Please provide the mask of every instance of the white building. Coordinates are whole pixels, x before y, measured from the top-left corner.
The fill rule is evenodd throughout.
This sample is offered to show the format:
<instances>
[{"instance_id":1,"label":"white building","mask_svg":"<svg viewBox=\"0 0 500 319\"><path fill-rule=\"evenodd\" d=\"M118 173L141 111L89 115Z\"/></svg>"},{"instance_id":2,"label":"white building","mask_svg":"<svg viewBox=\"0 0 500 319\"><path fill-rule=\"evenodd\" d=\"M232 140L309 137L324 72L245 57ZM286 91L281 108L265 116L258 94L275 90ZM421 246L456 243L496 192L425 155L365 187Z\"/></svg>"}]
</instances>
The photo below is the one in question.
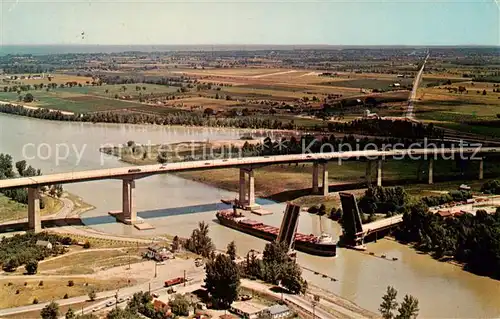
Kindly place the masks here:
<instances>
[{"instance_id":1,"label":"white building","mask_svg":"<svg viewBox=\"0 0 500 319\"><path fill-rule=\"evenodd\" d=\"M292 313L290 309L285 305L276 304L274 305L269 307L265 310L271 318L276 319L289 317Z\"/></svg>"},{"instance_id":2,"label":"white building","mask_svg":"<svg viewBox=\"0 0 500 319\"><path fill-rule=\"evenodd\" d=\"M52 249L53 246L52 245L49 241L39 240L37 240L36 245L37 246L39 246L44 247L48 249Z\"/></svg>"},{"instance_id":3,"label":"white building","mask_svg":"<svg viewBox=\"0 0 500 319\"><path fill-rule=\"evenodd\" d=\"M236 301L231 304L231 306L230 311L246 319L255 319L260 316L263 312L267 310L267 307L264 305L249 301Z\"/></svg>"}]
</instances>

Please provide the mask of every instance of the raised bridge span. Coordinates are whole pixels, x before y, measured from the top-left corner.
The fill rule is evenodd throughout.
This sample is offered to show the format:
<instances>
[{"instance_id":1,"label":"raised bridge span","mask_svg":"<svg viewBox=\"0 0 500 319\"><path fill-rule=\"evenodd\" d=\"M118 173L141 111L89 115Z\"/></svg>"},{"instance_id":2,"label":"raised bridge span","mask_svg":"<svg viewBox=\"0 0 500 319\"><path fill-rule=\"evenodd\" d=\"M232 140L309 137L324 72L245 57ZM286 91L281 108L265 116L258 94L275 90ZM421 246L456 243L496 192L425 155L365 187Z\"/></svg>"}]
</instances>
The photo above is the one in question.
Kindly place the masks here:
<instances>
[{"instance_id":1,"label":"raised bridge span","mask_svg":"<svg viewBox=\"0 0 500 319\"><path fill-rule=\"evenodd\" d=\"M453 154L463 156L470 156L471 160L480 160L479 180L483 178L483 158L477 155L500 153L500 148L494 147L485 148L453 148L403 149L378 151L372 150L302 154L251 157L183 162L104 169L71 172L29 177L0 180L0 190L19 187L28 188L28 222L29 228L37 231L41 230L40 210L39 206L40 192L40 187L48 185L94 181L108 179L118 179L123 181L123 195L121 219L123 222L133 224L137 222L137 216L134 205L134 193L135 185L134 180L154 175L174 172L215 169L222 168L240 168L239 191L238 205L252 209L255 205L254 169L269 165L293 163L313 163L312 193L319 193L319 166L322 166L322 195L328 195L328 173L327 166L329 161L353 159L362 159L367 160L367 169L366 182L371 185L371 165L372 161L377 161L377 185L382 186L382 161L386 158L418 157L429 161L429 183L433 183L433 160L442 156L449 156Z\"/></svg>"}]
</instances>

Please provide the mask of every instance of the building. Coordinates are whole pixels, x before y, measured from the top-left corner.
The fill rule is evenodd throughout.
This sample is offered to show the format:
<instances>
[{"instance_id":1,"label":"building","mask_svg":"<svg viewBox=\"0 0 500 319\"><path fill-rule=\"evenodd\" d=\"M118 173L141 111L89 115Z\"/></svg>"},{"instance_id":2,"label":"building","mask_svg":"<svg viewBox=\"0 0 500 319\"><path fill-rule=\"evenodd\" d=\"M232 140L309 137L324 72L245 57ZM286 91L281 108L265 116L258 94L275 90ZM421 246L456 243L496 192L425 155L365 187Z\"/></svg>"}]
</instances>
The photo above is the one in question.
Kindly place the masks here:
<instances>
[{"instance_id":1,"label":"building","mask_svg":"<svg viewBox=\"0 0 500 319\"><path fill-rule=\"evenodd\" d=\"M276 319L289 317L292 313L288 306L279 304L275 304L275 305L268 307L265 311L272 319Z\"/></svg>"},{"instance_id":2,"label":"building","mask_svg":"<svg viewBox=\"0 0 500 319\"><path fill-rule=\"evenodd\" d=\"M39 240L37 240L36 245L37 246L39 246L44 247L48 249L52 249L53 246L52 245L49 241Z\"/></svg>"},{"instance_id":3,"label":"building","mask_svg":"<svg viewBox=\"0 0 500 319\"><path fill-rule=\"evenodd\" d=\"M155 299L153 302L154 309L157 311L162 311L167 314L169 314L171 313L171 309L167 302L166 303L160 300Z\"/></svg>"},{"instance_id":4,"label":"building","mask_svg":"<svg viewBox=\"0 0 500 319\"><path fill-rule=\"evenodd\" d=\"M260 316L266 309L268 308L264 305L249 301L234 301L231 306L230 311L246 319L254 319Z\"/></svg>"},{"instance_id":5,"label":"building","mask_svg":"<svg viewBox=\"0 0 500 319\"><path fill-rule=\"evenodd\" d=\"M150 259L154 259L158 261L162 261L167 260L174 257L173 256L173 255L166 247L158 245L153 245L148 247L148 251L144 254L145 256L146 257Z\"/></svg>"}]
</instances>

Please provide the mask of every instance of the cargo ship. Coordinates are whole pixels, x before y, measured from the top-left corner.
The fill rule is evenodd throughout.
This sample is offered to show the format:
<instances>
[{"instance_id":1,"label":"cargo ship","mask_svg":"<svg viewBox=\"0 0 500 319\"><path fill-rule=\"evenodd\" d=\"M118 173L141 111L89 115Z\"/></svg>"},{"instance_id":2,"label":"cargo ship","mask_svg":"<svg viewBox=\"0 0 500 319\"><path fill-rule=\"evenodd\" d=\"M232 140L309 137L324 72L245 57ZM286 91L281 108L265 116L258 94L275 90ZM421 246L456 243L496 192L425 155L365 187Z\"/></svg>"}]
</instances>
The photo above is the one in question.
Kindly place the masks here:
<instances>
[{"instance_id":1,"label":"cargo ship","mask_svg":"<svg viewBox=\"0 0 500 319\"><path fill-rule=\"evenodd\" d=\"M221 225L249 234L268 241L273 241L277 239L279 232L279 228L272 226L263 224L262 222L251 220L240 214L236 214L231 210L217 212L216 216ZM329 234L323 233L319 236L312 235L307 235L296 233L293 248L298 251L314 255L323 256L336 256L337 243Z\"/></svg>"}]
</instances>

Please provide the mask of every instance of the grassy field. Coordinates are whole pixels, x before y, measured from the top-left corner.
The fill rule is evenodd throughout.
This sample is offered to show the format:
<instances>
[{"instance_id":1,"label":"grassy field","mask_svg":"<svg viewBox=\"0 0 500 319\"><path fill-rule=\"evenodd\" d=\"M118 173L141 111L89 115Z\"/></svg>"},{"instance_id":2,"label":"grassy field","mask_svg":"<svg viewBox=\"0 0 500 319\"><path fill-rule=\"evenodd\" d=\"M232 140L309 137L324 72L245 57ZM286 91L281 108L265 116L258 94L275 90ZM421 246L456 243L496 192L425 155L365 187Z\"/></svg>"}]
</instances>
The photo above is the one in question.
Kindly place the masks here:
<instances>
[{"instance_id":1,"label":"grassy field","mask_svg":"<svg viewBox=\"0 0 500 319\"><path fill-rule=\"evenodd\" d=\"M128 285L128 278L99 280L90 278L74 277L68 277L63 279L50 279L44 278L43 280L34 278L24 279L1 279L0 282L0 308L17 307L32 304L35 297L40 303L50 301L54 299L62 299L66 293L69 298L88 294L92 288L97 292L120 288ZM68 280L74 280L74 286L68 287ZM40 287L40 281L43 281L43 285ZM133 284L133 279L130 284Z\"/></svg>"},{"instance_id":2,"label":"grassy field","mask_svg":"<svg viewBox=\"0 0 500 319\"><path fill-rule=\"evenodd\" d=\"M500 93L492 92L494 88L493 83L484 83L458 82L451 85L429 88L423 88L418 91L418 101L415 106L415 110L417 118L426 122L432 122L437 125L448 128L464 132L496 137L500 137L500 129L476 125L469 125L468 122L473 121L492 120L497 119L497 114L500 114ZM447 88L457 88L462 85L468 92L460 93L448 90ZM486 89L486 95L481 94Z\"/></svg>"},{"instance_id":3,"label":"grassy field","mask_svg":"<svg viewBox=\"0 0 500 319\"><path fill-rule=\"evenodd\" d=\"M274 165L255 170L255 189L258 196L266 197L301 189L307 189L312 187L312 164L300 164L296 165ZM397 161L390 160L383 162L383 182L396 181L401 185L411 181L416 181L418 177L417 173L420 168L420 181L427 181L428 163L408 160ZM233 191L238 191L238 169L219 169L205 171L177 173L179 176ZM331 162L328 166L330 185L352 183L361 183L365 182L366 163L359 161L348 161L341 164ZM434 179L452 178L460 174L460 170L453 161L438 160L434 161ZM485 174L500 174L500 169L495 163L486 161L484 165ZM472 162L466 171L474 175L478 170L478 163ZM372 182L376 182L376 165L372 164Z\"/></svg>"},{"instance_id":4,"label":"grassy field","mask_svg":"<svg viewBox=\"0 0 500 319\"><path fill-rule=\"evenodd\" d=\"M16 202L10 199L2 194L0 194L0 222L5 222L18 219L27 218L28 213L27 212L28 210L27 205ZM44 196L45 207L39 212L42 216L46 215L50 215L58 212L63 206L62 202L58 199L47 196Z\"/></svg>"},{"instance_id":5,"label":"grassy field","mask_svg":"<svg viewBox=\"0 0 500 319\"><path fill-rule=\"evenodd\" d=\"M86 251L82 251L39 263L38 272L40 274L75 275L92 274L98 271L114 267L126 265L129 263L135 263L143 260L142 259L136 249L131 248L128 250L108 250Z\"/></svg>"},{"instance_id":6,"label":"grassy field","mask_svg":"<svg viewBox=\"0 0 500 319\"><path fill-rule=\"evenodd\" d=\"M75 93L88 95L94 95L112 98L117 94L121 96L122 95L137 95L140 93L143 95L154 94L175 93L178 88L176 87L160 85L150 84L140 83L142 84L133 84L113 85L91 86L76 87L70 88L64 88L60 90L62 90Z\"/></svg>"},{"instance_id":7,"label":"grassy field","mask_svg":"<svg viewBox=\"0 0 500 319\"><path fill-rule=\"evenodd\" d=\"M115 110L133 108L143 106L143 104L137 102L120 100L76 93L65 92L66 89L57 89L48 92L44 91L29 91L33 94L35 101L31 103L27 103L19 102L17 93L9 92L0 92L0 100L15 103L21 103L29 106L40 107L64 111L79 113Z\"/></svg>"},{"instance_id":8,"label":"grassy field","mask_svg":"<svg viewBox=\"0 0 500 319\"><path fill-rule=\"evenodd\" d=\"M387 90L388 89L397 89L390 86L395 83L399 83L403 86L410 85L412 84L413 79L399 79L395 77L392 79L357 79L337 81L327 82L323 83L330 85L340 87L344 87L355 88Z\"/></svg>"}]
</instances>

